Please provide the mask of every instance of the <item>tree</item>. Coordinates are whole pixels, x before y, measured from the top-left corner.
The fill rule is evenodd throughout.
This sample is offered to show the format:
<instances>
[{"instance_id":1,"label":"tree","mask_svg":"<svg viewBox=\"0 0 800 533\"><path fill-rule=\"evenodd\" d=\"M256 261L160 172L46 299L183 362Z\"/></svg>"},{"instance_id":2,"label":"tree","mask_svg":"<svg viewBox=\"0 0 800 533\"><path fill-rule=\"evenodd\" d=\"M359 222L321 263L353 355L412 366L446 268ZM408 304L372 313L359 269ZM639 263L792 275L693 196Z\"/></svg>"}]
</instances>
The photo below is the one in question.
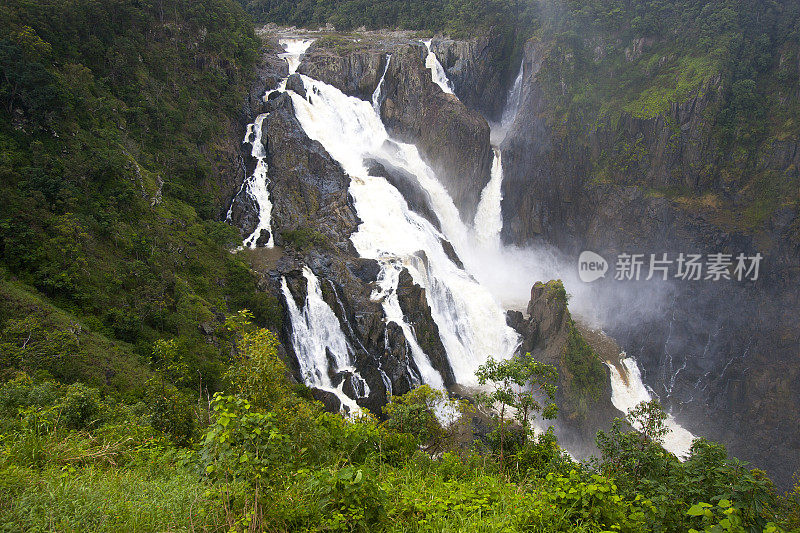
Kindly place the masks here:
<instances>
[{"instance_id":1,"label":"tree","mask_svg":"<svg viewBox=\"0 0 800 533\"><path fill-rule=\"evenodd\" d=\"M503 466L507 427L509 422L506 418L507 409L516 409L515 416L522 425L524 438L526 439L531 418L540 412L543 419L554 419L557 414L557 406L551 401L555 398L557 374L555 367L534 360L529 353L499 362L490 357L485 364L480 366L476 374L481 385L490 387L490 392L479 394L477 398L479 402L491 409L497 410L494 415L497 419L500 436L500 465Z\"/></svg>"},{"instance_id":2,"label":"tree","mask_svg":"<svg viewBox=\"0 0 800 533\"><path fill-rule=\"evenodd\" d=\"M427 450L440 450L447 443L455 440L459 431L462 427L461 421L464 414L469 413L471 409L467 401L450 400L443 391L433 389L427 385L423 385L401 396L392 396L383 411L387 418L383 426L390 430L414 435Z\"/></svg>"}]
</instances>

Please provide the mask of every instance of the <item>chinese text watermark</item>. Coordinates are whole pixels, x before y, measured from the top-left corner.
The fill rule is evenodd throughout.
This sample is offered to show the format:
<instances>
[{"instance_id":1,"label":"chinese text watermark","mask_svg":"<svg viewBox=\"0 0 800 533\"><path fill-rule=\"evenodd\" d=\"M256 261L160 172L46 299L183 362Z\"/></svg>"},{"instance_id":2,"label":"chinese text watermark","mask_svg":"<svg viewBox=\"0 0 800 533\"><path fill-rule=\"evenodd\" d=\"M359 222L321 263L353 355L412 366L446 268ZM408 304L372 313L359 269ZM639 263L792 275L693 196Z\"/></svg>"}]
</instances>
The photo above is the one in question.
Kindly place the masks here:
<instances>
[{"instance_id":1,"label":"chinese text watermark","mask_svg":"<svg viewBox=\"0 0 800 533\"><path fill-rule=\"evenodd\" d=\"M754 255L717 253L703 254L680 253L671 255L667 253L650 254L636 253L622 253L616 256L613 279L620 281L658 280L711 281L729 280L734 281L756 281L759 277L763 256L759 252ZM578 271L580 279L585 282L592 282L606 275L609 269L609 264L605 258L594 252L585 251L580 254L578 262Z\"/></svg>"}]
</instances>

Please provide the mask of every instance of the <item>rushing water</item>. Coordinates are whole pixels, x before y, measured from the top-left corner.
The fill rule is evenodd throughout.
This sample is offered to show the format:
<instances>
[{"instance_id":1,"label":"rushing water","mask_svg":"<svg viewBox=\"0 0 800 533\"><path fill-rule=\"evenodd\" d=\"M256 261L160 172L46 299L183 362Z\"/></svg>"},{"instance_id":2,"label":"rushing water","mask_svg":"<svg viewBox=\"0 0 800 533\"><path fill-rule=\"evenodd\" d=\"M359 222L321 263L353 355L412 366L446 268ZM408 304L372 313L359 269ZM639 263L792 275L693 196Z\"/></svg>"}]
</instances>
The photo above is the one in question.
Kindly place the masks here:
<instances>
[{"instance_id":1,"label":"rushing water","mask_svg":"<svg viewBox=\"0 0 800 533\"><path fill-rule=\"evenodd\" d=\"M454 94L452 83L447 76L443 67L439 61L435 53L431 51L431 46L432 40L423 41L428 51L428 53L426 57L425 66L431 71L432 81L442 89L445 93Z\"/></svg>"},{"instance_id":2,"label":"rushing water","mask_svg":"<svg viewBox=\"0 0 800 533\"><path fill-rule=\"evenodd\" d=\"M391 58L391 54L386 54L386 63L382 74L378 84L372 95L372 104L374 111L375 109L376 114L380 115L380 108L381 104L382 90L384 83L386 74L388 70Z\"/></svg>"},{"instance_id":3,"label":"rushing water","mask_svg":"<svg viewBox=\"0 0 800 533\"><path fill-rule=\"evenodd\" d=\"M421 382L439 389L444 389L444 384L440 373L433 368L429 358L418 343L411 327L404 316L396 293L398 286L400 272L404 266L398 260L384 259L381 263L382 268L377 280L378 286L370 297L375 301L381 301L387 322L393 322L400 326L407 341L415 364L420 373ZM414 371L408 372L412 377L416 377Z\"/></svg>"},{"instance_id":4,"label":"rushing water","mask_svg":"<svg viewBox=\"0 0 800 533\"><path fill-rule=\"evenodd\" d=\"M318 141L352 178L349 191L361 223L351 239L360 256L377 260L382 267L372 298L382 304L387 322L394 322L404 331L418 373L409 367L409 375L414 379L442 389L442 378L418 343L412 326L404 317L396 295L399 273L406 267L416 283L426 289L426 297L457 382L463 385L475 385L475 370L491 356L502 359L511 356L520 342L517 334L506 325L504 308L524 308L533 281L561 278L573 297L571 307L588 322L598 321L593 294L551 249L521 249L501 244L503 156L498 146L516 117L522 100L523 66L509 92L502 120L492 128L493 158L490 180L482 192L473 225L465 226L450 196L414 146L390 139L379 117L383 83L390 60L388 54L383 74L370 102L350 97L328 84L300 75L305 87L316 96L310 101L290 91L298 121L311 139ZM350 347L333 311L323 301L319 282L309 268L304 269L309 295L302 311L295 304L284 278L282 285L293 327L292 341L306 384L335 393L352 412L358 409L354 401L332 384L330 375L345 369L353 372ZM413 175L430 200L431 207L440 223L441 231L409 208L401 193L384 178L369 175L364 162L368 157L382 160ZM621 360L622 375L615 365L610 365L613 404L624 412L651 397L632 357ZM669 416L666 448L679 455L685 454L693 436ZM282 40L291 74L295 72L311 40ZM453 87L427 41L428 55L426 62L435 83L450 94ZM444 239L450 241L466 267L462 269L451 260L443 246ZM260 135L260 121L248 128L248 137ZM362 394L368 394L365 383L356 376ZM264 195L254 194L263 213ZM392 389L387 376L381 371L388 392Z\"/></svg>"},{"instance_id":5,"label":"rushing water","mask_svg":"<svg viewBox=\"0 0 800 533\"><path fill-rule=\"evenodd\" d=\"M612 402L615 407L624 413L635 407L641 402L651 401L652 396L642 380L639 368L635 360L630 357L624 357L619 362L622 372L613 364L607 364L610 371L612 390ZM668 415L666 426L670 430L665 438L664 447L679 457L685 457L689 450L694 436L688 431L677 423L673 416Z\"/></svg>"},{"instance_id":6,"label":"rushing water","mask_svg":"<svg viewBox=\"0 0 800 533\"><path fill-rule=\"evenodd\" d=\"M368 389L365 384L355 373L350 357L352 350L342 330L338 319L323 298L319 280L308 267L304 267L303 272L307 285L307 296L302 310L298 308L288 286L285 278L281 279L282 289L292 324L291 342L297 358L303 380L307 385L336 394L343 404L353 413L359 410L354 400L345 395L342 390L344 381L334 388L330 375L342 371L352 372L367 395Z\"/></svg>"},{"instance_id":7,"label":"rushing water","mask_svg":"<svg viewBox=\"0 0 800 533\"><path fill-rule=\"evenodd\" d=\"M244 239L243 246L255 248L263 232L267 232L269 237L265 247L270 248L274 247L274 240L271 228L272 203L269 192L268 165L266 161L267 153L263 143L263 124L269 113L265 113L257 116L254 122L248 125L243 144L251 144L251 156L257 161L253 174L247 177L242 186L258 207L258 222L252 233ZM289 74L295 73L300 63L300 59L314 40L305 39L282 39L278 42L287 52L279 55L289 63ZM230 220L232 215L232 205L227 214L227 219ZM285 79L281 83L281 89L285 88Z\"/></svg>"},{"instance_id":8,"label":"rushing water","mask_svg":"<svg viewBox=\"0 0 800 533\"><path fill-rule=\"evenodd\" d=\"M255 201L258 208L258 222L253 232L244 241L244 246L254 248L263 230L269 233L269 237L266 247L274 247L274 241L271 230L271 221L272 203L270 199L268 188L269 181L268 176L268 166L266 162L267 153L262 141L263 137L263 122L269 114L265 113L258 116L253 124L249 125L243 143L250 143L252 147L251 155L256 161L256 166L253 173L246 181L247 192Z\"/></svg>"},{"instance_id":9,"label":"rushing water","mask_svg":"<svg viewBox=\"0 0 800 533\"><path fill-rule=\"evenodd\" d=\"M301 62L301 57L308 49L314 40L312 39L280 39L279 44L287 51L284 53L278 56L286 60L289 66L289 73L290 75L296 72Z\"/></svg>"},{"instance_id":10,"label":"rushing water","mask_svg":"<svg viewBox=\"0 0 800 533\"><path fill-rule=\"evenodd\" d=\"M490 180L482 192L480 201L477 208L473 226L476 235L482 246L489 251L499 251L502 245L500 235L503 226L502 213L502 181L503 177L502 156L500 148L493 148L493 161L491 169Z\"/></svg>"},{"instance_id":11,"label":"rushing water","mask_svg":"<svg viewBox=\"0 0 800 533\"><path fill-rule=\"evenodd\" d=\"M426 289L426 296L457 381L465 385L475 384L475 370L490 356L506 358L512 355L518 343L518 335L506 325L504 310L487 290L449 258L443 247L442 239L450 239L456 247L467 240L472 230L463 224L457 208L430 168L423 162L415 146L391 140L371 103L345 95L330 85L302 76L306 89L314 92L312 103L292 92L296 116L309 137L320 142L351 177L350 191L361 225L351 239L360 256L380 260L386 269L388 259L407 267L415 282ZM364 158L378 158L415 176L420 186L428 193L444 234L440 233L431 223L410 210L402 195L384 178L367 175Z\"/></svg>"}]
</instances>

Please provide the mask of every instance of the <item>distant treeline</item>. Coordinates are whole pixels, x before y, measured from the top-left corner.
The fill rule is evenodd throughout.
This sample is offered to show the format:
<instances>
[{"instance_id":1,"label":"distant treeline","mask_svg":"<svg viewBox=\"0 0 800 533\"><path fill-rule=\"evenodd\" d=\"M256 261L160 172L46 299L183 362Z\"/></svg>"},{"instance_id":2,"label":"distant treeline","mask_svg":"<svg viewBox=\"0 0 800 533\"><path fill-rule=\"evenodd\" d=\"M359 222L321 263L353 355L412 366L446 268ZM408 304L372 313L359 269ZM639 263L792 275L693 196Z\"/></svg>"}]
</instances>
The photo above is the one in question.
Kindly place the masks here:
<instances>
[{"instance_id":1,"label":"distant treeline","mask_svg":"<svg viewBox=\"0 0 800 533\"><path fill-rule=\"evenodd\" d=\"M472 28L508 24L508 14L519 13L527 3L511 0L412 0L408 1L386 0L379 1L365 0L302 0L298 2L290 0L238 0L257 22L271 22L305 27L331 24L341 31L347 31L364 26L369 29L388 28L427 30L446 30L455 34Z\"/></svg>"}]
</instances>

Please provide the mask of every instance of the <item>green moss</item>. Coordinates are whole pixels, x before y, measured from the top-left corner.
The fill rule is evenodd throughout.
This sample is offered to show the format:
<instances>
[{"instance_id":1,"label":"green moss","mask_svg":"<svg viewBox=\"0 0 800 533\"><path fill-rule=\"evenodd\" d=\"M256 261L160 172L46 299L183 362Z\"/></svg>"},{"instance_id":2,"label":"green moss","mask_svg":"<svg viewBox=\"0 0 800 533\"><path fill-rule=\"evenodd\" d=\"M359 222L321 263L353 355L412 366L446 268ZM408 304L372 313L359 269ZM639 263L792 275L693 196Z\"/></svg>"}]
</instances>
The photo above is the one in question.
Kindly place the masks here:
<instances>
[{"instance_id":1,"label":"green moss","mask_svg":"<svg viewBox=\"0 0 800 533\"><path fill-rule=\"evenodd\" d=\"M586 416L589 405L598 400L606 385L606 370L598 355L586 341L576 327L573 320L569 316L567 340L562 357L562 381L567 384L563 392L567 405L567 417L582 419Z\"/></svg>"},{"instance_id":2,"label":"green moss","mask_svg":"<svg viewBox=\"0 0 800 533\"><path fill-rule=\"evenodd\" d=\"M302 227L294 230L285 231L281 234L284 241L284 245L294 247L301 251L305 251L315 246L322 246L326 244L327 240L323 234L316 230L309 228Z\"/></svg>"}]
</instances>

